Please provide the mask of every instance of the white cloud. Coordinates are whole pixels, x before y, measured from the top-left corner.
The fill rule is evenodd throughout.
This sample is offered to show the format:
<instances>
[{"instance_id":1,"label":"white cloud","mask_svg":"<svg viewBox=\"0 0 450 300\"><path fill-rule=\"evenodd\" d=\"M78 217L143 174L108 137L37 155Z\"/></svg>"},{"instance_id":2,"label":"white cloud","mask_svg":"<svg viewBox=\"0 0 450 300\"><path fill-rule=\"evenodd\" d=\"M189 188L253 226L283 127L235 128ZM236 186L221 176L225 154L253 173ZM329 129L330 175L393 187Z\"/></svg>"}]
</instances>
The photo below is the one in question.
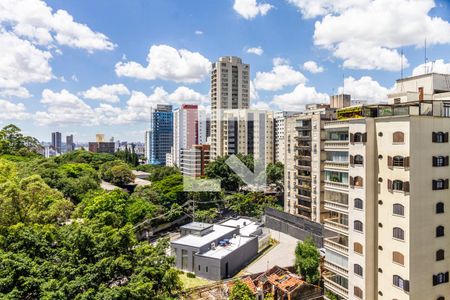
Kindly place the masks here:
<instances>
[{"instance_id":1,"label":"white cloud","mask_svg":"<svg viewBox=\"0 0 450 300\"><path fill-rule=\"evenodd\" d=\"M202 81L209 72L211 67L210 61L199 53L183 49L178 50L172 47L165 45L153 45L150 49L147 59L148 65L144 67L140 64L136 62L118 62L115 67L116 74L121 77L122 76L149 80L160 79L178 82L192 83Z\"/></svg>"},{"instance_id":2,"label":"white cloud","mask_svg":"<svg viewBox=\"0 0 450 300\"><path fill-rule=\"evenodd\" d=\"M259 110L272 111L273 109L269 103L262 101L258 101L251 104L251 108L254 109Z\"/></svg>"},{"instance_id":3,"label":"white cloud","mask_svg":"<svg viewBox=\"0 0 450 300\"><path fill-rule=\"evenodd\" d=\"M257 72L254 81L255 88L258 90L263 90L276 91L288 86L307 82L305 76L300 72L295 70L289 65L287 61L281 58L275 58L273 61L273 69L269 72Z\"/></svg>"},{"instance_id":4,"label":"white cloud","mask_svg":"<svg viewBox=\"0 0 450 300\"><path fill-rule=\"evenodd\" d=\"M21 85L28 83L46 82L52 79L52 70L48 62L52 56L49 52L38 49L28 41L20 39L14 34L0 31L0 44L2 48L0 58L0 89L20 89Z\"/></svg>"},{"instance_id":5,"label":"white cloud","mask_svg":"<svg viewBox=\"0 0 450 300\"><path fill-rule=\"evenodd\" d=\"M131 93L126 86L122 84L114 84L110 85L106 84L99 87L92 87L86 91L80 94L86 99L99 100L107 102L116 103L120 101L119 96L124 95L128 95Z\"/></svg>"},{"instance_id":6,"label":"white cloud","mask_svg":"<svg viewBox=\"0 0 450 300\"><path fill-rule=\"evenodd\" d=\"M273 8L273 6L269 4L265 3L259 3L258 4L256 0L235 0L234 2L233 9L244 18L248 20L251 19L255 18L259 14L263 16L267 14L269 10Z\"/></svg>"},{"instance_id":7,"label":"white cloud","mask_svg":"<svg viewBox=\"0 0 450 300\"><path fill-rule=\"evenodd\" d=\"M397 49L404 46L411 46L422 47L426 38L428 45L445 44L450 43L450 24L441 18L428 16L430 12L435 6L435 2L431 0L363 0L359 1L349 0L342 0L333 5L334 1L319 1L319 4L314 1L290 0L302 4L300 7L303 12L309 12L309 16L325 15L322 19L315 22L314 41L315 45L332 51L335 57L343 60L343 67L357 69L401 70L401 55ZM322 7L314 13L311 7L315 3ZM407 59L403 57L403 66L408 67Z\"/></svg>"},{"instance_id":8,"label":"white cloud","mask_svg":"<svg viewBox=\"0 0 450 300\"><path fill-rule=\"evenodd\" d=\"M29 98L32 96L26 88L22 87L18 87L16 88L11 88L1 89L0 87L0 96L7 97L25 98Z\"/></svg>"},{"instance_id":9,"label":"white cloud","mask_svg":"<svg viewBox=\"0 0 450 300\"><path fill-rule=\"evenodd\" d=\"M66 10L57 10L54 14L51 7L41 0L2 0L0 3L0 24L6 25L12 28L12 31L19 36L29 39L34 43L41 45L57 44L71 47L84 49L90 52L97 50L112 50L116 46L103 34L92 30L87 25L75 22L72 16Z\"/></svg>"},{"instance_id":10,"label":"white cloud","mask_svg":"<svg viewBox=\"0 0 450 300\"><path fill-rule=\"evenodd\" d=\"M329 103L329 94L317 92L315 88L306 86L303 84L298 84L292 92L279 95L276 95L273 100L273 103L278 106L281 110L292 111L298 111L302 110L306 104L315 103Z\"/></svg>"},{"instance_id":11,"label":"white cloud","mask_svg":"<svg viewBox=\"0 0 450 300\"><path fill-rule=\"evenodd\" d=\"M344 88L339 86L338 93L343 93L352 95L352 99L359 100L366 100L369 102L381 102L387 100L387 94L389 93L389 89L382 86L375 80L368 76L364 76L357 80L351 76L344 79Z\"/></svg>"},{"instance_id":12,"label":"white cloud","mask_svg":"<svg viewBox=\"0 0 450 300\"><path fill-rule=\"evenodd\" d=\"M253 81L250 81L250 99L253 100L258 98L259 97L258 92L257 92L254 84Z\"/></svg>"},{"instance_id":13,"label":"white cloud","mask_svg":"<svg viewBox=\"0 0 450 300\"><path fill-rule=\"evenodd\" d=\"M197 30L195 32L196 35L203 35L203 31Z\"/></svg>"},{"instance_id":14,"label":"white cloud","mask_svg":"<svg viewBox=\"0 0 450 300\"><path fill-rule=\"evenodd\" d=\"M299 9L303 16L303 17L307 19L329 14L332 13L337 13L341 12L346 9L357 6L361 7L367 5L371 0L288 0L288 2L294 5Z\"/></svg>"},{"instance_id":15,"label":"white cloud","mask_svg":"<svg viewBox=\"0 0 450 300\"><path fill-rule=\"evenodd\" d=\"M246 52L249 53L254 54L260 56L262 55L264 51L263 50L261 46L256 47L248 48Z\"/></svg>"},{"instance_id":16,"label":"white cloud","mask_svg":"<svg viewBox=\"0 0 450 300\"><path fill-rule=\"evenodd\" d=\"M21 103L15 104L15 103L0 99L0 120L21 120L25 119L29 117L29 115L26 111L26 109L25 105Z\"/></svg>"},{"instance_id":17,"label":"white cloud","mask_svg":"<svg viewBox=\"0 0 450 300\"><path fill-rule=\"evenodd\" d=\"M94 110L77 96L64 89L59 92L54 92L46 88L42 93L42 98L40 102L46 106L47 106L47 111L38 111L35 115L35 119L39 125L49 125L53 124L62 125L97 125L97 116Z\"/></svg>"},{"instance_id":18,"label":"white cloud","mask_svg":"<svg viewBox=\"0 0 450 300\"><path fill-rule=\"evenodd\" d=\"M316 62L314 61L307 61L303 64L303 68L308 71L315 74L316 73L320 73L324 71L324 68L322 66L318 66Z\"/></svg>"},{"instance_id":19,"label":"white cloud","mask_svg":"<svg viewBox=\"0 0 450 300\"><path fill-rule=\"evenodd\" d=\"M413 69L412 75L414 76L432 72L437 73L450 74L450 62L448 63L444 63L446 62L442 59L438 59L438 60L432 62L428 62L425 66L425 64L421 64Z\"/></svg>"}]
</instances>

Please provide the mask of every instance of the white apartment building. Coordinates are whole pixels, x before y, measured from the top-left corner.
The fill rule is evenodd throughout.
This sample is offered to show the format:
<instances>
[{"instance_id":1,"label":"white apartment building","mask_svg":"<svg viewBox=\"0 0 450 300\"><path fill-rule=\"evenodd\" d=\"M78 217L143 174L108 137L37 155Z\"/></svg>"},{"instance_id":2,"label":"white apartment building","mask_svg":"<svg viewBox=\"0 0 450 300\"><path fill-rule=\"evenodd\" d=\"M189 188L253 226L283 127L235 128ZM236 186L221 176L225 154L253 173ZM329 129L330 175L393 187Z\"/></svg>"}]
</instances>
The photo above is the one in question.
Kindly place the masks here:
<instances>
[{"instance_id":1,"label":"white apartment building","mask_svg":"<svg viewBox=\"0 0 450 300\"><path fill-rule=\"evenodd\" d=\"M221 118L221 111L231 109L248 109L250 98L250 66L247 64L243 64L240 58L232 56L220 57L218 61L212 64L211 79L211 158L214 159L219 156L222 156L226 154L223 148L223 132Z\"/></svg>"},{"instance_id":2,"label":"white apartment building","mask_svg":"<svg viewBox=\"0 0 450 300\"><path fill-rule=\"evenodd\" d=\"M449 272L450 268L449 250L450 240L448 230L450 223L447 200L450 199L449 180L450 175L449 164L450 146L448 139L450 128L450 120L447 108L450 103L450 76L441 74L426 74L397 81L396 91L389 96L389 104L369 105L337 110L337 120L325 122L325 165L324 196L325 206L330 215L323 225L333 233L324 240L326 251L324 279L326 294L331 292L340 299L383 299L444 300L450 296Z\"/></svg>"},{"instance_id":3,"label":"white apartment building","mask_svg":"<svg viewBox=\"0 0 450 300\"><path fill-rule=\"evenodd\" d=\"M243 109L239 110L235 109L231 109L222 111L222 127L223 133L221 140L220 148L223 149L222 155L240 154L253 156L255 160L263 161L267 164L273 162L274 153L273 140L274 127L273 113L259 110Z\"/></svg>"},{"instance_id":4,"label":"white apartment building","mask_svg":"<svg viewBox=\"0 0 450 300\"><path fill-rule=\"evenodd\" d=\"M146 160L146 163L148 164L150 163L151 149L152 141L151 143L151 138L152 136L151 131L145 131L145 137L144 141L145 147L145 151L144 155ZM118 148L117 143L116 141L116 149Z\"/></svg>"},{"instance_id":5,"label":"white apartment building","mask_svg":"<svg viewBox=\"0 0 450 300\"><path fill-rule=\"evenodd\" d=\"M285 144L284 140L285 132L285 128L286 118L295 114L297 112L279 111L274 113L274 162L280 162L285 164Z\"/></svg>"},{"instance_id":6,"label":"white apartment building","mask_svg":"<svg viewBox=\"0 0 450 300\"><path fill-rule=\"evenodd\" d=\"M285 152L284 193L284 210L293 214L299 215L317 222L321 222L326 217L326 213L323 202L323 179L324 173L323 169L324 153L323 149L324 129L324 121L331 120L335 117L335 110L324 104L312 104L307 105L303 113L291 116L286 118L285 136L284 143L286 146Z\"/></svg>"}]
</instances>

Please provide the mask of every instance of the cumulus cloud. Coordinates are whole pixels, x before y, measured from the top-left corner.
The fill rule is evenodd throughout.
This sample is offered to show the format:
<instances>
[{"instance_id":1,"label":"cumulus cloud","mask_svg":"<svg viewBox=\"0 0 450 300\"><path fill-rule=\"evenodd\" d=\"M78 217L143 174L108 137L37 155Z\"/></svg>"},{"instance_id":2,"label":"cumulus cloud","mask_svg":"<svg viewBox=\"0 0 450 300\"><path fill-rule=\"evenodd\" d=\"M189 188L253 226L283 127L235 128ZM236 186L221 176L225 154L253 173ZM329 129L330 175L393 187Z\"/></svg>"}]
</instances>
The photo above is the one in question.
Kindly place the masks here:
<instances>
[{"instance_id":1,"label":"cumulus cloud","mask_svg":"<svg viewBox=\"0 0 450 300\"><path fill-rule=\"evenodd\" d=\"M11 28L14 33L19 36L28 39L34 43L41 45L57 44L71 47L84 49L90 52L97 50L113 50L115 46L106 35L92 30L85 24L75 22L72 16L66 10L57 10L55 13L43 0L4 0L0 2L0 24L6 25Z\"/></svg>"},{"instance_id":2,"label":"cumulus cloud","mask_svg":"<svg viewBox=\"0 0 450 300\"><path fill-rule=\"evenodd\" d=\"M292 92L279 95L276 95L273 99L273 103L278 106L281 110L290 111L298 111L303 110L306 104L317 103L328 103L329 99L329 95L325 93L321 93L316 91L315 87L309 87L302 84L297 85Z\"/></svg>"},{"instance_id":3,"label":"cumulus cloud","mask_svg":"<svg viewBox=\"0 0 450 300\"><path fill-rule=\"evenodd\" d=\"M197 30L195 32L196 35L203 35L203 31Z\"/></svg>"},{"instance_id":4,"label":"cumulus cloud","mask_svg":"<svg viewBox=\"0 0 450 300\"><path fill-rule=\"evenodd\" d=\"M20 39L14 34L7 32L0 32L0 43L2 49L0 57L0 89L17 90L22 93L27 93L22 89L20 89L21 85L28 83L39 83L46 82L52 79L52 69L48 62L52 56L48 51L44 51L37 48L28 41Z\"/></svg>"},{"instance_id":5,"label":"cumulus cloud","mask_svg":"<svg viewBox=\"0 0 450 300\"><path fill-rule=\"evenodd\" d=\"M24 104L20 103L15 104L15 103L5 100L0 99L0 120L21 120L25 119L29 117L29 115L26 111L26 108Z\"/></svg>"},{"instance_id":6,"label":"cumulus cloud","mask_svg":"<svg viewBox=\"0 0 450 300\"><path fill-rule=\"evenodd\" d=\"M244 18L248 20L255 18L258 14L263 16L267 14L273 7L273 6L267 3L258 3L257 0L235 0L234 2L233 9L240 15Z\"/></svg>"},{"instance_id":7,"label":"cumulus cloud","mask_svg":"<svg viewBox=\"0 0 450 300\"><path fill-rule=\"evenodd\" d=\"M359 100L366 100L369 102L381 102L387 100L387 94L390 92L388 88L381 86L377 81L373 79L369 76L364 76L357 80L351 76L344 79L344 87L339 87L338 93L343 93L352 95L352 99Z\"/></svg>"},{"instance_id":8,"label":"cumulus cloud","mask_svg":"<svg viewBox=\"0 0 450 300\"><path fill-rule=\"evenodd\" d=\"M0 88L0 96L7 97L26 98L28 98L32 96L26 88L22 87L18 87L16 88L3 88L5 89Z\"/></svg>"},{"instance_id":9,"label":"cumulus cloud","mask_svg":"<svg viewBox=\"0 0 450 300\"><path fill-rule=\"evenodd\" d=\"M262 55L264 51L263 50L261 46L256 47L248 48L246 52L249 53L254 54L260 56Z\"/></svg>"},{"instance_id":10,"label":"cumulus cloud","mask_svg":"<svg viewBox=\"0 0 450 300\"><path fill-rule=\"evenodd\" d=\"M300 72L295 70L289 65L287 61L281 58L275 58L273 61L273 69L269 72L257 72L254 81L255 88L259 90L277 91L285 87L297 84L306 82L306 77Z\"/></svg>"},{"instance_id":11,"label":"cumulus cloud","mask_svg":"<svg viewBox=\"0 0 450 300\"><path fill-rule=\"evenodd\" d=\"M35 119L39 125L45 125L58 124L61 125L97 125L97 116L94 110L82 100L75 95L64 89L59 92L55 92L49 89L45 89L42 93L41 103L47 107L47 111L38 111L35 115Z\"/></svg>"},{"instance_id":12,"label":"cumulus cloud","mask_svg":"<svg viewBox=\"0 0 450 300\"><path fill-rule=\"evenodd\" d=\"M429 15L431 10L436 6L434 0L336 0L289 0L289 2L297 6L305 18L319 17L315 24L314 39L315 45L333 52L334 56L342 60L345 68L357 69L398 71L401 67L402 58L404 68L409 66L407 59L399 53L398 48L406 46L422 47L425 39L429 45L444 44L450 43L450 23L439 17Z\"/></svg>"},{"instance_id":13,"label":"cumulus cloud","mask_svg":"<svg viewBox=\"0 0 450 300\"><path fill-rule=\"evenodd\" d=\"M448 63L444 63L446 62L442 59L438 59L438 60L424 64L421 64L413 69L412 75L414 76L432 72L437 73L450 74L450 62Z\"/></svg>"},{"instance_id":14,"label":"cumulus cloud","mask_svg":"<svg viewBox=\"0 0 450 300\"><path fill-rule=\"evenodd\" d=\"M251 104L251 108L254 109L259 110L272 111L273 109L269 103L262 101L257 101Z\"/></svg>"},{"instance_id":15,"label":"cumulus cloud","mask_svg":"<svg viewBox=\"0 0 450 300\"><path fill-rule=\"evenodd\" d=\"M303 64L303 68L311 73L320 73L324 71L324 69L323 67L318 65L315 61L307 61Z\"/></svg>"},{"instance_id":16,"label":"cumulus cloud","mask_svg":"<svg viewBox=\"0 0 450 300\"><path fill-rule=\"evenodd\" d=\"M150 49L147 59L148 65L144 66L137 62L118 62L115 67L116 74L120 77L130 77L140 79L151 80L160 79L178 82L193 83L202 81L209 72L211 67L210 61L199 53L183 49L178 50L167 45L153 45Z\"/></svg>"},{"instance_id":17,"label":"cumulus cloud","mask_svg":"<svg viewBox=\"0 0 450 300\"><path fill-rule=\"evenodd\" d=\"M116 103L120 101L119 96L124 95L128 95L131 93L126 86L122 84L114 84L110 85L106 84L98 87L92 87L84 92L80 94L86 99L98 100L107 102Z\"/></svg>"}]
</instances>

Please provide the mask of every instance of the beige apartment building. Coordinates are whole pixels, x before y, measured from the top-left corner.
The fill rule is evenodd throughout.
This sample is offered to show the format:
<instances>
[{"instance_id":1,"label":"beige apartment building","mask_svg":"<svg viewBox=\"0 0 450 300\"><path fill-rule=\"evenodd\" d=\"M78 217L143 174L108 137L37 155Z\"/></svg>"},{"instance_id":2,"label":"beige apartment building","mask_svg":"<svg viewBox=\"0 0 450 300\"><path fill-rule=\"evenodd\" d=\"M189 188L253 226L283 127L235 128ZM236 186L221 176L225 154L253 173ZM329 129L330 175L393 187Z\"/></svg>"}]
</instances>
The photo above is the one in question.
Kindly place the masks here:
<instances>
[{"instance_id":1,"label":"beige apartment building","mask_svg":"<svg viewBox=\"0 0 450 300\"><path fill-rule=\"evenodd\" d=\"M243 64L241 58L233 56L226 56L218 58L220 59L212 65L211 78L211 158L214 159L219 156L224 156L226 152L223 147L223 130L221 121L223 114L223 110L236 109L248 109L250 100L250 66L247 64Z\"/></svg>"},{"instance_id":2,"label":"beige apartment building","mask_svg":"<svg viewBox=\"0 0 450 300\"><path fill-rule=\"evenodd\" d=\"M450 241L449 237L450 219L448 215L449 183L450 171L449 162L450 146L448 138L450 127L448 108L450 104L450 76L441 74L426 74L397 81L396 91L389 96L389 103L345 108L337 110L337 120L326 122L324 126L325 136L324 148L326 155L324 181L324 197L325 207L330 214L323 224L330 233L324 242L326 251L324 280L326 295L331 292L340 299L386 299L439 300L450 299L449 271L450 267L449 249Z\"/></svg>"}]
</instances>

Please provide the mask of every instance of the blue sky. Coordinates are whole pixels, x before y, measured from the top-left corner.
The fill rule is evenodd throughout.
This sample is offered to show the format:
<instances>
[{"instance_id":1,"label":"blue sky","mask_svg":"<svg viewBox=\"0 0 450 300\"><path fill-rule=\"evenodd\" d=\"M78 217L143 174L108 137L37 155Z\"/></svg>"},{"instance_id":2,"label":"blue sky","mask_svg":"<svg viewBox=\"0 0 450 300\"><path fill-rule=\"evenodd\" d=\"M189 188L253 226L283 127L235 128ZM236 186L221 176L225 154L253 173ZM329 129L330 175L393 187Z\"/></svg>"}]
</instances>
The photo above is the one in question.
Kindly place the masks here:
<instances>
[{"instance_id":1,"label":"blue sky","mask_svg":"<svg viewBox=\"0 0 450 300\"><path fill-rule=\"evenodd\" d=\"M0 60L0 126L14 122L26 132L42 140L50 140L50 132L58 130L65 134L74 133L76 142L92 140L98 131L121 140L135 141L143 140L143 133L148 126L148 109L157 103L197 103L207 108L209 101L209 86L208 69L211 62L224 55L238 55L251 66L253 93L252 104L256 107L277 110L301 110L306 103L325 102L329 95L343 89L357 99L382 102L401 73L401 50L403 55L404 75L418 74L424 70L424 41L427 40L427 56L436 72L450 72L450 3L446 1L418 0L215 0L98 0L92 1L46 0L1 0L0 5L0 49L4 56Z\"/></svg>"}]
</instances>

